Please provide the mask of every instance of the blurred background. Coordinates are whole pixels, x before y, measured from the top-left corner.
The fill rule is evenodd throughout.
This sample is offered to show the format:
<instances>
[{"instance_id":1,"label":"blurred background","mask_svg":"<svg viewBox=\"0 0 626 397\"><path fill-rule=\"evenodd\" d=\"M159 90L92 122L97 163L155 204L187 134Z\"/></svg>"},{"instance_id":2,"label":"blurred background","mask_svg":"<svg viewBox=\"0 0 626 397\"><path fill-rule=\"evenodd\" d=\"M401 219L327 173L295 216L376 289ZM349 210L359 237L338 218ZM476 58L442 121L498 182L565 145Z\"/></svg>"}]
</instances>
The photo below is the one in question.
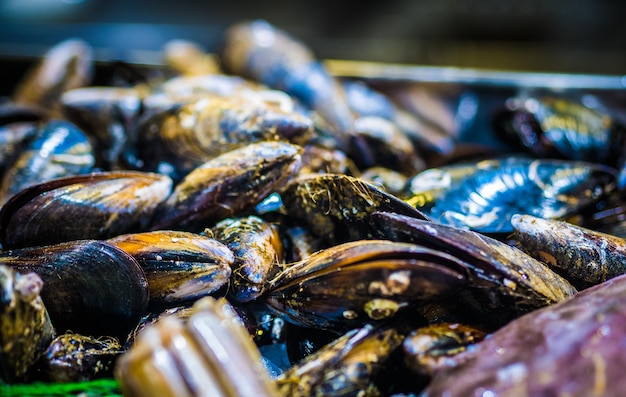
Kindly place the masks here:
<instances>
[{"instance_id":1,"label":"blurred background","mask_svg":"<svg viewBox=\"0 0 626 397\"><path fill-rule=\"evenodd\" d=\"M105 61L118 60L148 64L161 62L160 51L167 40L181 38L195 41L210 51L215 50L225 29L232 24L244 20L262 18L289 32L309 45L320 59L343 59L424 65L513 70L626 75L626 2L606 0L532 0L516 1L494 0L420 0L348 1L328 0L306 1L247 1L153 0L149 1L107 0L0 0L0 57L37 57L52 45L68 37L81 37L93 45L97 60Z\"/></svg>"}]
</instances>

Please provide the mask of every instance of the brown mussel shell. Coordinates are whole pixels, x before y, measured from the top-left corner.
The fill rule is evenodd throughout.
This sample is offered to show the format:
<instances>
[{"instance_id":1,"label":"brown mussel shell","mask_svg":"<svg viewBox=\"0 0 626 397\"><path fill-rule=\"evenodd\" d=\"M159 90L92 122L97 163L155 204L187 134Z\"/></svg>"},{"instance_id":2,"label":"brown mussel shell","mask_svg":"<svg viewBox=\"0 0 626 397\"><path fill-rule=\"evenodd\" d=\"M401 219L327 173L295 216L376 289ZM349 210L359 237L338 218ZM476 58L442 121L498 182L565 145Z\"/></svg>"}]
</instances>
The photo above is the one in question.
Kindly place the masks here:
<instances>
[{"instance_id":1,"label":"brown mussel shell","mask_svg":"<svg viewBox=\"0 0 626 397\"><path fill-rule=\"evenodd\" d=\"M292 178L301 166L301 147L283 142L261 142L230 151L207 162L193 170L176 186L172 194L158 208L153 219L151 229L197 229L202 230L218 221L254 206L275 190L279 189Z\"/></svg>"},{"instance_id":2,"label":"brown mussel shell","mask_svg":"<svg viewBox=\"0 0 626 397\"><path fill-rule=\"evenodd\" d=\"M339 174L311 174L300 176L288 185L281 194L282 200L289 216L294 217L305 222L312 232L331 243L341 243L365 238L369 239L379 237L378 228L369 217L376 211L384 211L395 212L421 219L429 219L423 213L396 197L383 191L374 185L358 178Z\"/></svg>"},{"instance_id":3,"label":"brown mussel shell","mask_svg":"<svg viewBox=\"0 0 626 397\"><path fill-rule=\"evenodd\" d=\"M452 367L458 364L455 356L465 351L470 346L480 342L487 336L487 331L460 323L438 323L416 329L407 335L403 342L404 361L408 368L418 374L430 377L436 371Z\"/></svg>"},{"instance_id":4,"label":"brown mussel shell","mask_svg":"<svg viewBox=\"0 0 626 397\"><path fill-rule=\"evenodd\" d=\"M291 99L286 94L273 91L249 91L245 94L226 96L204 94L192 99L187 99L147 118L138 124L136 155L143 164L141 169L155 172L166 169L166 165L174 170L166 173L178 180L207 161L225 153L255 142L288 140L295 142L312 133L312 120L290 109ZM284 95L288 105L282 106L278 98L277 103L265 98L273 93Z\"/></svg>"},{"instance_id":5,"label":"brown mussel shell","mask_svg":"<svg viewBox=\"0 0 626 397\"><path fill-rule=\"evenodd\" d=\"M350 331L307 357L280 375L276 380L279 390L283 396L343 396L354 395L373 396L381 394L375 392L376 388L373 379L379 371L385 367L386 361L397 347L401 345L403 338L402 333L391 327L380 327L376 328L368 326Z\"/></svg>"},{"instance_id":6,"label":"brown mussel shell","mask_svg":"<svg viewBox=\"0 0 626 397\"><path fill-rule=\"evenodd\" d=\"M168 230L155 231L121 235L107 240L107 242L118 247L135 258L144 271L150 291L150 305L172 305L194 300L215 292L228 282L231 274L231 266L235 259L231 251L228 247L214 239L194 233Z\"/></svg>"},{"instance_id":7,"label":"brown mussel shell","mask_svg":"<svg viewBox=\"0 0 626 397\"><path fill-rule=\"evenodd\" d=\"M553 269L581 289L587 288L626 273L626 240L621 238L571 224L563 221L544 219L527 215L513 215L512 224L515 230L515 238L519 243L520 249L535 258L547 264Z\"/></svg>"},{"instance_id":8,"label":"brown mussel shell","mask_svg":"<svg viewBox=\"0 0 626 397\"><path fill-rule=\"evenodd\" d=\"M267 304L294 324L325 329L351 328L393 316L401 309L449 294L466 281L462 263L449 255L416 245L382 240L360 240L339 245L319 251L300 262L290 266L271 281L264 297Z\"/></svg>"},{"instance_id":9,"label":"brown mussel shell","mask_svg":"<svg viewBox=\"0 0 626 397\"><path fill-rule=\"evenodd\" d=\"M30 68L13 92L12 98L15 103L35 105L50 109L58 106L61 95L65 91L87 85L91 80L94 72L93 67L93 57L91 45L81 39L75 38L70 38L59 43L48 50L37 64Z\"/></svg>"},{"instance_id":10,"label":"brown mussel shell","mask_svg":"<svg viewBox=\"0 0 626 397\"><path fill-rule=\"evenodd\" d=\"M0 241L4 249L11 249L30 246L49 245L61 242L82 239L104 239L117 235L145 229L157 205L167 197L171 190L172 182L169 177L157 174L138 172L125 171L121 172L105 172L62 178L36 185L23 190L8 201L0 211Z\"/></svg>"},{"instance_id":11,"label":"brown mussel shell","mask_svg":"<svg viewBox=\"0 0 626 397\"><path fill-rule=\"evenodd\" d=\"M497 307L503 305L499 300L504 297L512 298L516 306L523 311L563 301L578 292L570 283L541 263L523 252L502 242L475 232L390 213L377 213L372 216L389 239L416 243L446 252L468 264L469 287L480 289L494 300L489 304Z\"/></svg>"},{"instance_id":12,"label":"brown mussel shell","mask_svg":"<svg viewBox=\"0 0 626 397\"><path fill-rule=\"evenodd\" d=\"M211 230L215 239L229 247L235 255L235 260L233 264L233 273L230 284L229 295L232 299L242 302L250 301L258 297L263 291L271 272L277 268L283 257L283 248L281 239L276 226L256 216L237 218L228 218L219 222Z\"/></svg>"},{"instance_id":13,"label":"brown mussel shell","mask_svg":"<svg viewBox=\"0 0 626 397\"><path fill-rule=\"evenodd\" d=\"M60 333L69 330L88 335L110 335L125 339L128 332L134 327L146 310L149 298L147 281L142 269L134 258L120 249L103 241L91 240L80 240L48 246L32 247L0 252L0 264L6 265L23 274L34 272L43 280L44 284L41 295L43 301L47 308L54 326Z\"/></svg>"}]
</instances>

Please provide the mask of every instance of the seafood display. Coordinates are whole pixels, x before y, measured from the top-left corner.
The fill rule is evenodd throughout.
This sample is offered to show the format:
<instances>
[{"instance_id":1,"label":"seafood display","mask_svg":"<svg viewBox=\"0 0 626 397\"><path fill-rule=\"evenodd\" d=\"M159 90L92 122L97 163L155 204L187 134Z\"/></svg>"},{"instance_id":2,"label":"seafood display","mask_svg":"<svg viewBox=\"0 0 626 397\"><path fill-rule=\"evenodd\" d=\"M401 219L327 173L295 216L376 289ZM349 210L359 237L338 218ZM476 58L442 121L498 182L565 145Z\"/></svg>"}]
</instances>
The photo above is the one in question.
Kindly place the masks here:
<instances>
[{"instance_id":1,"label":"seafood display","mask_svg":"<svg viewBox=\"0 0 626 397\"><path fill-rule=\"evenodd\" d=\"M165 43L161 68L144 74L136 65L123 65L128 76L112 76L109 84L94 84L92 48L80 39L67 40L48 51L0 106L0 392L30 394L28 388L74 385L82 392L105 387L107 395L142 396L443 396L614 396L623 390L619 369L626 359L623 330L626 262L623 235L618 235L626 217L623 109L614 102L599 103L554 91L525 89L499 99L491 113L473 92L459 92L455 105L444 105L440 86L412 104L426 107L413 109L378 82L335 76L304 42L263 20L238 23L225 30L218 54L182 39ZM473 118L490 119L481 137L469 136Z\"/></svg>"}]
</instances>

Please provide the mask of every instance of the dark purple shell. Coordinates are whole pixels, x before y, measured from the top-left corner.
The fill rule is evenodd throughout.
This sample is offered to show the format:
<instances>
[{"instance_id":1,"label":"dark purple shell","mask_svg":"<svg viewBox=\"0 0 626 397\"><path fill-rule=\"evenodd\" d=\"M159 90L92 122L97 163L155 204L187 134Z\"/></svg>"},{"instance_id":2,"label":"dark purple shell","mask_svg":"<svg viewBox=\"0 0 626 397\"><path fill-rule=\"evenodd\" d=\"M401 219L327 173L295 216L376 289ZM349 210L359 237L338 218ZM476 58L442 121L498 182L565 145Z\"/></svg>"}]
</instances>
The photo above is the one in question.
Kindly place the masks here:
<instances>
[{"instance_id":1,"label":"dark purple shell","mask_svg":"<svg viewBox=\"0 0 626 397\"><path fill-rule=\"evenodd\" d=\"M506 395L525 396L623 396L626 389L626 379L623 375L626 358L623 348L626 342L626 276L621 276L579 293L569 300L528 314L508 324L462 355L462 362L451 370L438 373L421 396L475 396L479 395L502 396Z\"/></svg>"}]
</instances>

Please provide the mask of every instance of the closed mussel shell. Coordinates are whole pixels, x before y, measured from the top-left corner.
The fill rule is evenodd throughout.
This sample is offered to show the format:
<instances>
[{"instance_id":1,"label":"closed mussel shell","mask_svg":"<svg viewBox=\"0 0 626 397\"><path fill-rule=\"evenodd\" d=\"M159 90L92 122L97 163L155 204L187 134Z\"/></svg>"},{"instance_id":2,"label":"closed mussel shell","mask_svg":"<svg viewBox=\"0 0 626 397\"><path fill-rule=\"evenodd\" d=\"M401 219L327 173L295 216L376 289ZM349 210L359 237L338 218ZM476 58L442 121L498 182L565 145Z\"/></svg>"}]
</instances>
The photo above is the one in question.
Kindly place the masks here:
<instances>
[{"instance_id":1,"label":"closed mussel shell","mask_svg":"<svg viewBox=\"0 0 626 397\"><path fill-rule=\"evenodd\" d=\"M229 296L241 302L249 301L259 296L265 287L270 272L276 269L283 256L283 245L276 226L256 216L250 216L239 218L228 218L218 223L211 229L215 238L229 247L235 255L235 261L233 265L233 274L230 285Z\"/></svg>"},{"instance_id":2,"label":"closed mussel shell","mask_svg":"<svg viewBox=\"0 0 626 397\"><path fill-rule=\"evenodd\" d=\"M37 138L24 148L3 177L0 187L0 203L4 203L12 196L27 187L43 182L62 177L84 174L91 172L95 163L94 151L85 133L72 123L64 120L54 119L40 126L37 132Z\"/></svg>"},{"instance_id":3,"label":"closed mussel shell","mask_svg":"<svg viewBox=\"0 0 626 397\"><path fill-rule=\"evenodd\" d=\"M268 304L290 321L298 325L323 328L352 328L366 323L391 317L400 309L448 294L466 281L462 262L447 254L412 244L399 243L383 240L363 240L343 244L319 251L304 260L289 267L270 282L265 298Z\"/></svg>"},{"instance_id":4,"label":"closed mussel shell","mask_svg":"<svg viewBox=\"0 0 626 397\"><path fill-rule=\"evenodd\" d=\"M342 243L348 241L378 237L378 228L369 217L374 211L384 211L395 212L421 219L427 219L426 215L398 198L359 178L337 174L310 174L300 176L288 185L281 194L283 203L289 216L304 221L310 228L312 232L331 243Z\"/></svg>"},{"instance_id":5,"label":"closed mussel shell","mask_svg":"<svg viewBox=\"0 0 626 397\"><path fill-rule=\"evenodd\" d=\"M292 106L290 98L284 94L288 104L284 110L278 103L266 101L261 92L251 91L246 95L221 96L215 95L201 95L197 98L182 100L183 102L148 117L138 125L136 155L142 162L144 171L162 171L167 166L173 170L167 174L178 180L197 167L217 156L255 142L267 141L290 140L303 136L312 130L312 120L288 108Z\"/></svg>"},{"instance_id":6,"label":"closed mussel shell","mask_svg":"<svg viewBox=\"0 0 626 397\"><path fill-rule=\"evenodd\" d=\"M164 230L122 235L107 240L107 242L123 250L135 258L144 270L150 291L150 303L158 305L169 305L194 300L214 292L227 283L231 274L231 266L234 261L233 253L227 246L211 238L194 233L177 231Z\"/></svg>"},{"instance_id":7,"label":"closed mussel shell","mask_svg":"<svg viewBox=\"0 0 626 397\"><path fill-rule=\"evenodd\" d=\"M0 241L5 249L10 249L29 246L54 244L60 242L81 239L104 239L117 235L145 229L157 205L167 197L171 190L172 182L169 177L150 173L123 171L125 172L104 172L58 179L29 187L11 198L0 211Z\"/></svg>"},{"instance_id":8,"label":"closed mussel shell","mask_svg":"<svg viewBox=\"0 0 626 397\"><path fill-rule=\"evenodd\" d=\"M475 232L436 223L424 221L392 213L377 213L372 216L389 239L425 245L448 253L460 259L469 265L467 269L469 277L472 281L469 285L488 292L493 300L491 304L498 306L502 304L500 300L505 297L512 298L515 303L525 310L563 301L576 293L576 289L567 281L543 264L521 251L502 242Z\"/></svg>"},{"instance_id":9,"label":"closed mussel shell","mask_svg":"<svg viewBox=\"0 0 626 397\"><path fill-rule=\"evenodd\" d=\"M115 361L124 351L119 341L112 337L94 337L67 332L53 340L42 358L40 365L50 382L78 382L112 376L113 368Z\"/></svg>"},{"instance_id":10,"label":"closed mussel shell","mask_svg":"<svg viewBox=\"0 0 626 397\"><path fill-rule=\"evenodd\" d=\"M90 44L79 38L70 38L56 44L47 51L37 64L30 68L14 90L12 98L15 103L37 105L47 108L55 108L58 104L60 97L64 91L87 85L91 80L94 72L93 59L93 50Z\"/></svg>"},{"instance_id":11,"label":"closed mussel shell","mask_svg":"<svg viewBox=\"0 0 626 397\"><path fill-rule=\"evenodd\" d=\"M143 271L135 259L120 249L103 241L91 240L80 240L53 245L10 250L0 253L0 264L6 265L23 274L34 272L45 282L41 294L42 300L48 309L54 327L60 332L67 330L90 335L108 335L125 338L127 334L139 320L147 307L149 296L147 282Z\"/></svg>"},{"instance_id":12,"label":"closed mussel shell","mask_svg":"<svg viewBox=\"0 0 626 397\"><path fill-rule=\"evenodd\" d=\"M527 215L516 215L511 219L515 230L515 239L519 242L520 249L535 258L547 264L556 271L561 274L580 289L587 288L626 273L626 241L622 238L574 225L567 222L540 218Z\"/></svg>"},{"instance_id":13,"label":"closed mussel shell","mask_svg":"<svg viewBox=\"0 0 626 397\"><path fill-rule=\"evenodd\" d=\"M485 233L512 233L511 217L515 214L524 214L553 219L575 214L598 201L616 188L617 178L617 171L610 167L587 162L516 157L476 161L473 168L453 166L454 172L448 173L446 167L440 168L440 175L448 185L442 186L435 186L433 190L425 189L409 200L413 204L433 219L441 223ZM418 189L417 183L413 183L412 190Z\"/></svg>"},{"instance_id":14,"label":"closed mussel shell","mask_svg":"<svg viewBox=\"0 0 626 397\"><path fill-rule=\"evenodd\" d=\"M287 370L276 379L276 383L283 396L310 396L314 395L337 396L359 395L366 390L371 393L366 395L376 395L380 392L374 382L375 375L385 367L387 359L402 342L403 334L399 331L391 327L364 327L352 330L318 350Z\"/></svg>"},{"instance_id":15,"label":"closed mussel shell","mask_svg":"<svg viewBox=\"0 0 626 397\"><path fill-rule=\"evenodd\" d=\"M301 167L301 147L283 142L261 142L228 152L199 166L186 176L175 188L172 194L158 208L153 219L151 228L154 230L171 228L198 229L202 230L220 220L233 215L240 211L253 207L275 190L282 188Z\"/></svg>"},{"instance_id":16,"label":"closed mussel shell","mask_svg":"<svg viewBox=\"0 0 626 397\"><path fill-rule=\"evenodd\" d=\"M120 163L123 152L129 145L134 144L134 124L139 117L144 94L141 89L133 87L116 87L93 86L73 89L64 93L61 98L63 114L74 123L82 128L92 139L96 152L98 166L108 169L116 169L121 167Z\"/></svg>"}]
</instances>

